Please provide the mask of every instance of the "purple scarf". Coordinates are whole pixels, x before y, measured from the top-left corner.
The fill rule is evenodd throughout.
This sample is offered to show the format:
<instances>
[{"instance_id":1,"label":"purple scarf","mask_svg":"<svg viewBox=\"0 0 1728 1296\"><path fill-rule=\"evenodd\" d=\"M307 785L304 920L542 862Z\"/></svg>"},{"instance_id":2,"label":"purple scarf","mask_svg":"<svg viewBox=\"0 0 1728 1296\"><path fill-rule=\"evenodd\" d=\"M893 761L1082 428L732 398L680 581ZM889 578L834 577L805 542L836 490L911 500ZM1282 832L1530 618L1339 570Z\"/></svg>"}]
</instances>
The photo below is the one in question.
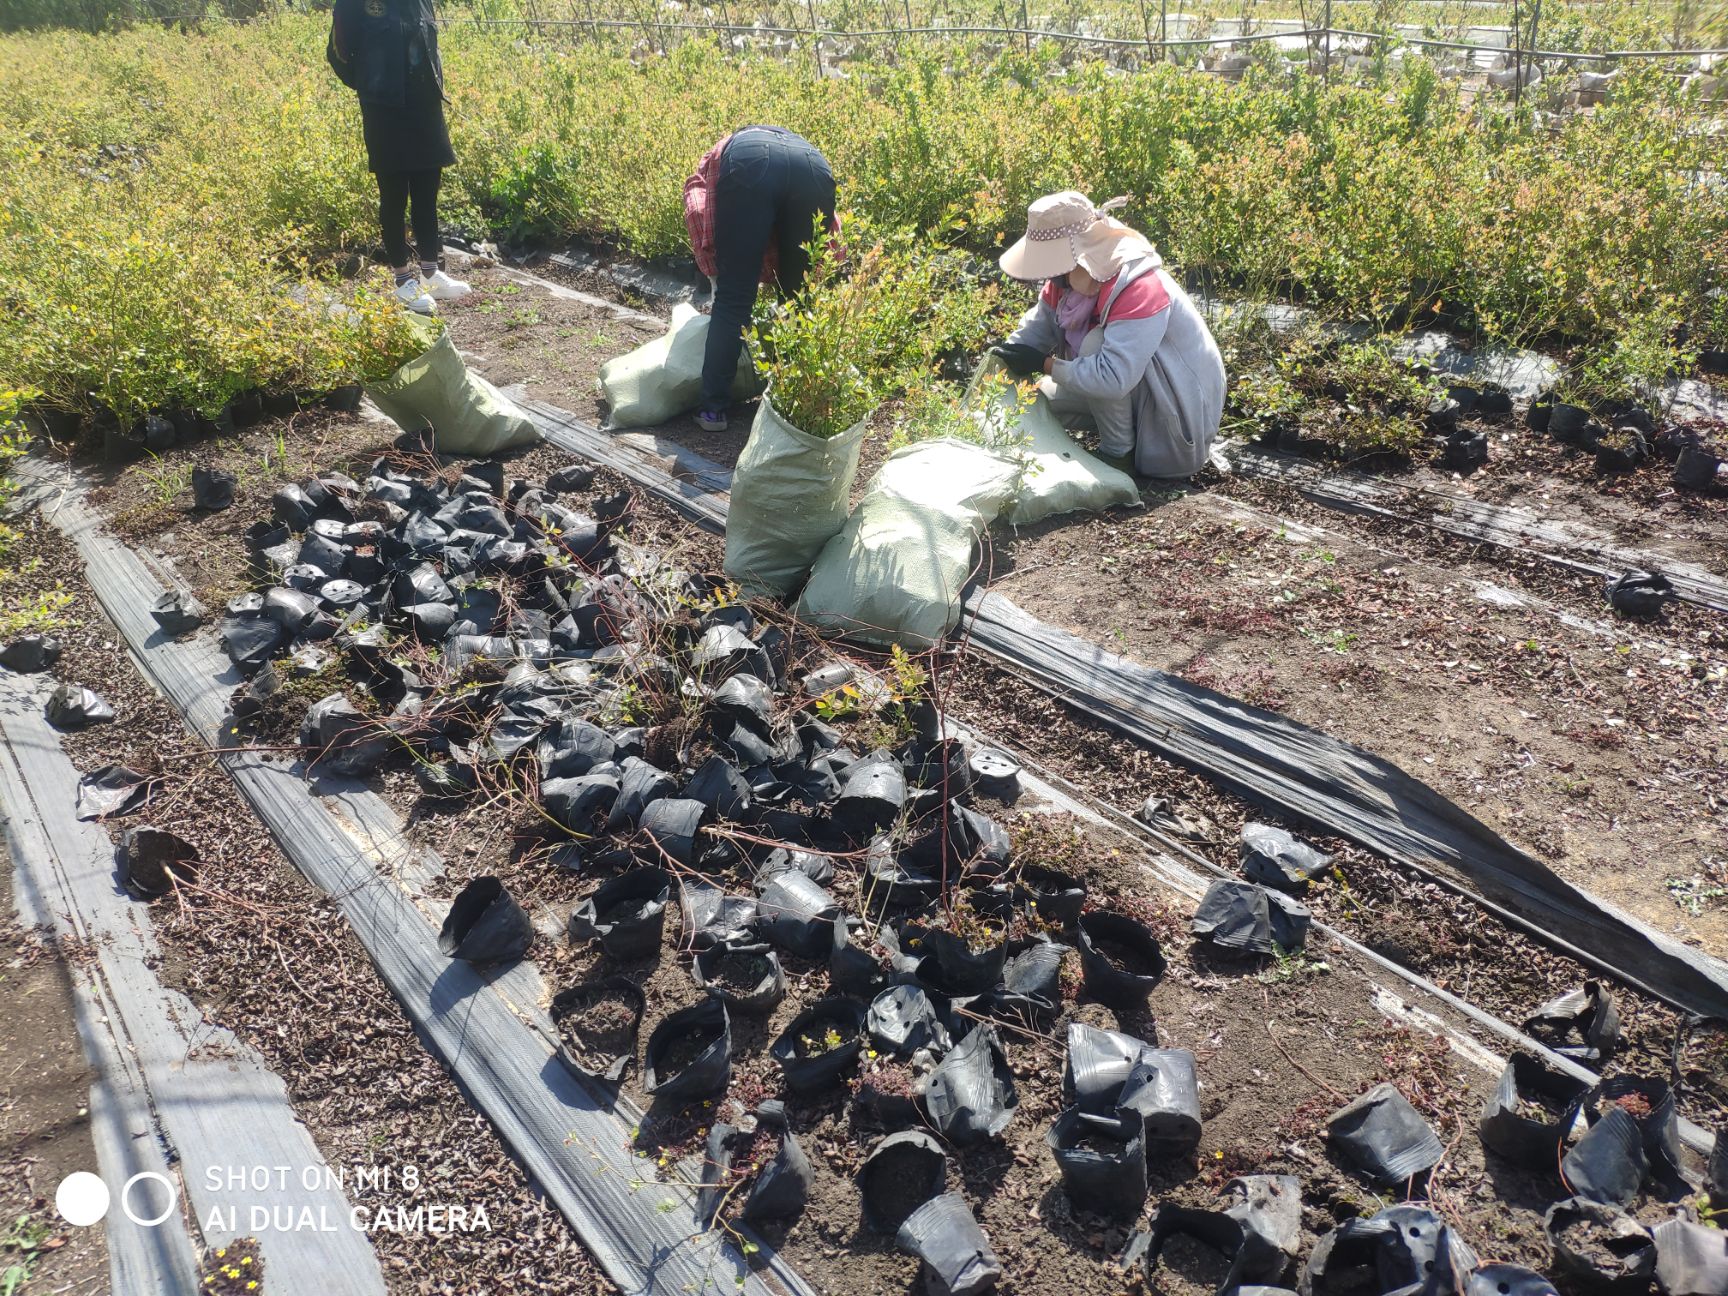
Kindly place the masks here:
<instances>
[{"instance_id":1,"label":"purple scarf","mask_svg":"<svg viewBox=\"0 0 1728 1296\"><path fill-rule=\"evenodd\" d=\"M1090 330L1094 312L1098 300L1096 296L1086 296L1070 288L1064 288L1056 306L1056 316L1067 344L1070 357L1078 357L1085 337Z\"/></svg>"}]
</instances>

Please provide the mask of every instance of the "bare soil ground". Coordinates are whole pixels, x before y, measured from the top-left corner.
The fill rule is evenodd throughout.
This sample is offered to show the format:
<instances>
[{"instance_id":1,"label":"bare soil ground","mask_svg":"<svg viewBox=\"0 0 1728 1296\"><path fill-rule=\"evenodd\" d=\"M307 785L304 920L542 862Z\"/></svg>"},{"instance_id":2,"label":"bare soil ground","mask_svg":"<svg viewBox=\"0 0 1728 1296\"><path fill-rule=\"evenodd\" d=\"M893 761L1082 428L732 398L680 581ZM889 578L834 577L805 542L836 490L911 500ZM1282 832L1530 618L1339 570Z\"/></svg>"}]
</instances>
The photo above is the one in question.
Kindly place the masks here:
<instances>
[{"instance_id":1,"label":"bare soil ground","mask_svg":"<svg viewBox=\"0 0 1728 1296\"><path fill-rule=\"evenodd\" d=\"M9 1269L20 1271L19 1296L56 1292L77 1296L94 1296L108 1289L110 1277L103 1230L68 1226L55 1209L54 1198L59 1182L74 1171L98 1171L89 1122L90 1071L76 1032L72 983L84 956L79 950L62 949L51 933L26 932L14 919L13 863L0 842L0 994L7 1008L0 1016L0 1087L0 1286Z\"/></svg>"},{"instance_id":2,"label":"bare soil ground","mask_svg":"<svg viewBox=\"0 0 1728 1296\"><path fill-rule=\"evenodd\" d=\"M1486 585L1522 593L1519 573L1458 557L1389 549L1323 515L1324 532L1268 512L1240 508L1221 493L1148 489L1146 510L1056 520L996 542L994 587L1037 615L1114 651L1358 744L1419 777L1550 862L1563 875L1632 910L1654 927L1715 950L1728 949L1728 906L1699 894L1720 885L1728 838L1722 818L1728 763L1720 738L1728 713L1728 624L1704 611L1680 606L1655 626L1618 619L1588 584L1552 577L1526 606L1505 606Z\"/></svg>"}]
</instances>

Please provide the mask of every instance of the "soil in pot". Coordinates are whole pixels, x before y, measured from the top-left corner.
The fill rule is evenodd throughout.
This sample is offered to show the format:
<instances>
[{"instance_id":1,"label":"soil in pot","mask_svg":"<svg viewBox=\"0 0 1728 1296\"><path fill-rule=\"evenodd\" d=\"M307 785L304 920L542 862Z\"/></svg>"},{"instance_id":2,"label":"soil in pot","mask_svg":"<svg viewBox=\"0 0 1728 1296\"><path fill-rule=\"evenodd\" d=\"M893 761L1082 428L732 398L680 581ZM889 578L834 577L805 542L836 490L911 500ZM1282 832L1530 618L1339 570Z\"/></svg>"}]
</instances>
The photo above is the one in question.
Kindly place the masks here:
<instances>
[{"instance_id":1,"label":"soil in pot","mask_svg":"<svg viewBox=\"0 0 1728 1296\"><path fill-rule=\"evenodd\" d=\"M773 974L772 962L762 952L734 951L722 957L708 977L708 983L736 997L746 996L756 991L765 979Z\"/></svg>"},{"instance_id":2,"label":"soil in pot","mask_svg":"<svg viewBox=\"0 0 1728 1296\"><path fill-rule=\"evenodd\" d=\"M616 1082L632 1059L645 1005L641 990L624 978L616 977L588 985L578 986L557 995L551 1006L551 1014L570 1059L583 1074Z\"/></svg>"},{"instance_id":3,"label":"soil in pot","mask_svg":"<svg viewBox=\"0 0 1728 1296\"><path fill-rule=\"evenodd\" d=\"M947 1159L937 1141L922 1132L911 1131L888 1136L871 1152L859 1177L865 1218L874 1230L892 1235L917 1209L942 1191L946 1179Z\"/></svg>"}]
</instances>

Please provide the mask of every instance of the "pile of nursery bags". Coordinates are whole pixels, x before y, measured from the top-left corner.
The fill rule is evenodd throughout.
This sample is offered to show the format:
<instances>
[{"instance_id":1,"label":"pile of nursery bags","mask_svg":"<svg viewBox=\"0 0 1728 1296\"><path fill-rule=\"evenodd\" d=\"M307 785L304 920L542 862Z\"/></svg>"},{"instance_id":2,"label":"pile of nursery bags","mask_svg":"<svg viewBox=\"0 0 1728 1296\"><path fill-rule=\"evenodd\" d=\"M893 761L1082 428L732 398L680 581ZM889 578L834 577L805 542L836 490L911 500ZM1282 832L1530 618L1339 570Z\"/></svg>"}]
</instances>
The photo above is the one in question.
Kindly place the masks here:
<instances>
[{"instance_id":1,"label":"pile of nursery bags","mask_svg":"<svg viewBox=\"0 0 1728 1296\"><path fill-rule=\"evenodd\" d=\"M903 447L887 458L848 517L847 510L864 431L862 422L832 440L813 437L786 423L765 399L735 470L726 539L725 571L752 595L788 596L803 582L797 612L817 627L868 643L928 647L943 638L958 622L962 592L973 574L978 540L998 516L1017 527L1070 511L1097 511L1139 501L1134 479L1082 450L1068 435L1042 395L1016 417L1011 393L981 417L1015 417L1017 448L1007 453L955 438L938 438Z\"/></svg>"}]
</instances>

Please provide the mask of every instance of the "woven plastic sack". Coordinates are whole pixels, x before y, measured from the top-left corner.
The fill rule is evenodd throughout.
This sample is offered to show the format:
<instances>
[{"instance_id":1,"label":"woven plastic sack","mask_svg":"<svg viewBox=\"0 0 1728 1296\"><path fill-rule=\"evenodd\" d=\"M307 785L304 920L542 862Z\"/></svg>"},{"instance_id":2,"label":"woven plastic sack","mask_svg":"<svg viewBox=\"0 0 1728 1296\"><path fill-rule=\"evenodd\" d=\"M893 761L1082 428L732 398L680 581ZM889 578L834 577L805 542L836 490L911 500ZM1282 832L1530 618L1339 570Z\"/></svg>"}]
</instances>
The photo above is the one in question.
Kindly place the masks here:
<instances>
[{"instance_id":1,"label":"woven plastic sack","mask_svg":"<svg viewBox=\"0 0 1728 1296\"><path fill-rule=\"evenodd\" d=\"M1030 408L1019 419L1012 435L1027 442L1015 452L1030 462L1023 487L1002 511L1003 518L1015 527L1029 525L1050 516L1077 511L1097 512L1116 506L1137 504L1141 496L1132 476L1096 458L1073 441L1043 394L1039 394ZM968 403L976 400L980 382L1003 367L999 357L987 356L974 379ZM1014 409L1015 397L1009 390L996 397L986 417L1005 418Z\"/></svg>"},{"instance_id":2,"label":"woven plastic sack","mask_svg":"<svg viewBox=\"0 0 1728 1296\"><path fill-rule=\"evenodd\" d=\"M427 350L380 382L366 385L366 391L379 408L407 432L430 426L434 431L434 448L438 453L484 456L540 441L541 433L522 410L484 379L469 372L447 331L439 331L432 341L435 325L421 324L430 342Z\"/></svg>"},{"instance_id":3,"label":"woven plastic sack","mask_svg":"<svg viewBox=\"0 0 1728 1296\"><path fill-rule=\"evenodd\" d=\"M806 433L785 421L773 407L771 395L761 402L750 433L734 469L726 531L724 570L750 596L784 596L797 587L827 542L843 527L865 432L864 421L827 440Z\"/></svg>"},{"instance_id":4,"label":"woven plastic sack","mask_svg":"<svg viewBox=\"0 0 1728 1296\"><path fill-rule=\"evenodd\" d=\"M922 648L935 644L957 624L962 590L973 572L975 544L1012 495L1021 467L1003 455L964 441L941 437L906 447L888 457L842 530L821 550L798 604L799 614L820 628L870 643Z\"/></svg>"},{"instance_id":5,"label":"woven plastic sack","mask_svg":"<svg viewBox=\"0 0 1728 1296\"><path fill-rule=\"evenodd\" d=\"M696 408L699 402L709 317L685 303L674 307L668 333L601 366L598 383L608 404L607 429L624 429L658 425ZM747 399L760 389L746 350L741 350L739 367L731 390L734 399Z\"/></svg>"}]
</instances>

